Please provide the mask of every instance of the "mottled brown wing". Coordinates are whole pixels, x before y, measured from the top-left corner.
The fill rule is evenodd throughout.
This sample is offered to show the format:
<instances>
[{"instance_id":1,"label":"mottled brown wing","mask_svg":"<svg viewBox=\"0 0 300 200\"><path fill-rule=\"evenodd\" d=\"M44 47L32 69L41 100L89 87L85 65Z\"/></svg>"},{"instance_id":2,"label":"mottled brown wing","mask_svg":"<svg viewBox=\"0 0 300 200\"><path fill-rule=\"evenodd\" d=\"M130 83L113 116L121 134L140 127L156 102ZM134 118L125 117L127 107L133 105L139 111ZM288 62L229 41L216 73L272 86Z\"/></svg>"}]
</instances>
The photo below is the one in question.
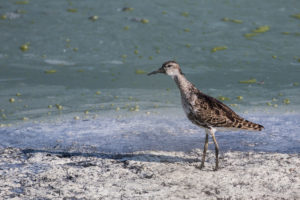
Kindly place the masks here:
<instances>
[{"instance_id":1,"label":"mottled brown wing","mask_svg":"<svg viewBox=\"0 0 300 200\"><path fill-rule=\"evenodd\" d=\"M221 102L214 98L204 94L199 91L197 94L197 98L198 97L194 103L193 107L195 118L196 118L203 123L208 126L219 127L236 127L236 126L239 122L244 120L243 118L238 115L231 109L227 106Z\"/></svg>"},{"instance_id":2,"label":"mottled brown wing","mask_svg":"<svg viewBox=\"0 0 300 200\"><path fill-rule=\"evenodd\" d=\"M194 109L193 115L188 116L193 118L195 123L201 126L206 127L217 127L234 128L238 128L248 130L260 131L264 128L262 125L251 122L243 118L238 115L231 109L227 106L221 102L214 98L204 94L198 91L196 101L193 103L196 105L192 105Z\"/></svg>"}]
</instances>

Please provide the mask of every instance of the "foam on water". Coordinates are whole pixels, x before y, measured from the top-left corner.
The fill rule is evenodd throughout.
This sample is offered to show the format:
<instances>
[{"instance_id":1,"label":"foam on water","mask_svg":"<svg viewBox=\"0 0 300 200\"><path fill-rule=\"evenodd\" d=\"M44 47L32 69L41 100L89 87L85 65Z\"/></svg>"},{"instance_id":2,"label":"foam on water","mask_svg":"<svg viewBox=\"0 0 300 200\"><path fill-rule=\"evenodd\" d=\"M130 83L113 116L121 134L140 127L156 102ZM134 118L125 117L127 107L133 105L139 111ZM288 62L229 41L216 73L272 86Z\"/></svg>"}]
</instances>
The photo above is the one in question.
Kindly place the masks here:
<instances>
[{"instance_id":1,"label":"foam on water","mask_svg":"<svg viewBox=\"0 0 300 200\"><path fill-rule=\"evenodd\" d=\"M74 65L75 63L70 62L62 60L50 59L45 59L45 63L55 65Z\"/></svg>"},{"instance_id":2,"label":"foam on water","mask_svg":"<svg viewBox=\"0 0 300 200\"><path fill-rule=\"evenodd\" d=\"M146 150L185 151L190 151L196 148L203 149L204 137L204 130L200 129L192 124L183 116L167 115L165 114L139 115L115 118L111 117L100 117L95 119L77 120L65 120L54 122L26 123L11 127L2 127L0 130L1 147L13 147L54 150L71 151L90 151L114 153L123 152L130 152ZM222 151L236 150L241 151L255 151L272 152L295 153L300 152L300 115L287 114L285 115L250 115L244 116L248 119L264 125L266 129L260 132L234 131L236 132L218 132L216 136ZM212 150L214 147L212 143L209 146Z\"/></svg>"}]
</instances>

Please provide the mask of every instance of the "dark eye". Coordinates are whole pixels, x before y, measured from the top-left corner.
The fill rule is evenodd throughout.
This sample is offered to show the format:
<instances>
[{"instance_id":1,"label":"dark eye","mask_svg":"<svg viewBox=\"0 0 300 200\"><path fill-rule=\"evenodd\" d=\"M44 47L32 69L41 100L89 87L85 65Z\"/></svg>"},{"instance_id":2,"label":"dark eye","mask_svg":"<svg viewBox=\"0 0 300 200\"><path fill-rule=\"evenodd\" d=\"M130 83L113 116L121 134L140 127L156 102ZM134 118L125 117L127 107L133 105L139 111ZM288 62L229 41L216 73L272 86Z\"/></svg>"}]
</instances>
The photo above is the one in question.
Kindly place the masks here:
<instances>
[{"instance_id":1,"label":"dark eye","mask_svg":"<svg viewBox=\"0 0 300 200\"><path fill-rule=\"evenodd\" d=\"M168 68L172 66L173 65L167 65Z\"/></svg>"}]
</instances>

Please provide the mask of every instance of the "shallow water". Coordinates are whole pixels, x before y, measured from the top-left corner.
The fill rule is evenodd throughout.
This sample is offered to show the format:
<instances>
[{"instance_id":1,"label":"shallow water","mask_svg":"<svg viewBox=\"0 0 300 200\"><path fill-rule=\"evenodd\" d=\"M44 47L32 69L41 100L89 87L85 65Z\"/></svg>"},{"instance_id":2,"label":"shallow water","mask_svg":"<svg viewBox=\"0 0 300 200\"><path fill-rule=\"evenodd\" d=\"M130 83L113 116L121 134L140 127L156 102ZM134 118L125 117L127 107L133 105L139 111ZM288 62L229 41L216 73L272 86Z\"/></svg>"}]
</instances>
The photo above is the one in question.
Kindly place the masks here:
<instances>
[{"instance_id":1,"label":"shallow water","mask_svg":"<svg viewBox=\"0 0 300 200\"><path fill-rule=\"evenodd\" d=\"M98 125L103 126L96 120L113 121L119 118L126 118L128 124L144 123L158 126L153 121L159 120L159 113L171 113L181 120L184 116L180 109L180 99L178 90L170 78L162 75L147 77L145 73L158 68L166 60L174 59L181 64L183 72L199 89L208 94L222 99L238 113L263 116L267 119L275 116L282 121L281 125L271 120L269 125L279 126L279 130L284 132L282 137L296 137L299 128L294 122L293 116L298 116L300 109L300 42L300 20L292 16L299 13L300 2L276 0L271 2L265 1L216 1L151 1L147 2L135 1L89 1L33 0L25 1L9 0L0 3L0 104L1 123L0 135L12 134L6 145L17 145L16 133L20 125L22 134L29 134L23 127L40 127L43 131L44 123L48 123L50 133L54 124L63 119L77 127L84 126L84 120L90 120ZM59 123L60 130L53 137L53 141L66 133L65 129L81 135L80 131L73 130L71 125L66 127ZM161 127L152 127L160 130L164 126L168 127L175 122L162 120ZM290 121L291 125L287 130L283 119ZM298 150L297 143L291 142L292 148ZM90 20L90 16L98 16L98 20ZM140 126L135 131L143 132L144 128ZM254 83L239 83L255 79ZM258 28L267 26L267 30L257 29ZM145 122L136 120L145 117ZM116 130L113 135L122 134ZM283 112L287 117L280 118ZM63 136L64 144L68 142ZM9 102L12 97L15 102ZM251 142L257 141L251 137ZM279 151L285 151L283 146ZM74 116L79 120L73 121ZM45 134L45 138L52 134ZM112 126L119 127L118 123ZM251 37L245 37L250 33ZM38 133L43 136L43 132Z\"/></svg>"},{"instance_id":2,"label":"shallow water","mask_svg":"<svg viewBox=\"0 0 300 200\"><path fill-rule=\"evenodd\" d=\"M116 119L105 117L104 118L80 120L65 120L49 123L36 123L38 124L27 123L12 127L3 128L0 135L1 143L0 147L12 147L46 150L81 152L127 153L138 151L154 150L169 151L178 151L189 152L197 148L202 150L205 136L204 130L197 127L189 122L184 116L180 117L176 117L162 113L150 116L146 115L142 116L127 116ZM265 129L260 132L249 132L245 131L229 132L217 132L216 137L222 152L231 151L260 151L267 152L296 153L300 153L300 114L296 115L282 115L278 116L262 115L250 115L244 116L248 119L264 125ZM215 149L211 139L210 138L209 149ZM173 110L173 112L180 113L180 110Z\"/></svg>"}]
</instances>

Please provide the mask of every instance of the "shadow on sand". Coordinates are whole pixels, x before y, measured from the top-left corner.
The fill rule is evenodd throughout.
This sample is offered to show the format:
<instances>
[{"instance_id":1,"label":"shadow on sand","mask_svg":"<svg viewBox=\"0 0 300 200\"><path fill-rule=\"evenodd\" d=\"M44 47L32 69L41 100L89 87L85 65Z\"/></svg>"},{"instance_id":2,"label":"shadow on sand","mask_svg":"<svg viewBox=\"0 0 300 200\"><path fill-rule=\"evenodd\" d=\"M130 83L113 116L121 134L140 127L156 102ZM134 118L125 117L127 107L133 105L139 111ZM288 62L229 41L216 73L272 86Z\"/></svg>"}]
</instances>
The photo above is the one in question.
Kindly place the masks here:
<instances>
[{"instance_id":1,"label":"shadow on sand","mask_svg":"<svg viewBox=\"0 0 300 200\"><path fill-rule=\"evenodd\" d=\"M91 153L77 152L55 151L48 150L28 149L23 149L22 151L26 156L30 157L31 154L39 153L43 153L47 155L45 156L50 156L54 155L60 158L69 158L78 156L87 157L91 157L105 159L112 159L117 161L124 162L128 160L136 161L149 162L163 162L170 163L181 162L190 163L199 162L199 159L193 158L185 158L177 156L159 155L148 153ZM83 165L93 165L95 164L83 162L82 161ZM88 166L83 166L86 167Z\"/></svg>"}]
</instances>

